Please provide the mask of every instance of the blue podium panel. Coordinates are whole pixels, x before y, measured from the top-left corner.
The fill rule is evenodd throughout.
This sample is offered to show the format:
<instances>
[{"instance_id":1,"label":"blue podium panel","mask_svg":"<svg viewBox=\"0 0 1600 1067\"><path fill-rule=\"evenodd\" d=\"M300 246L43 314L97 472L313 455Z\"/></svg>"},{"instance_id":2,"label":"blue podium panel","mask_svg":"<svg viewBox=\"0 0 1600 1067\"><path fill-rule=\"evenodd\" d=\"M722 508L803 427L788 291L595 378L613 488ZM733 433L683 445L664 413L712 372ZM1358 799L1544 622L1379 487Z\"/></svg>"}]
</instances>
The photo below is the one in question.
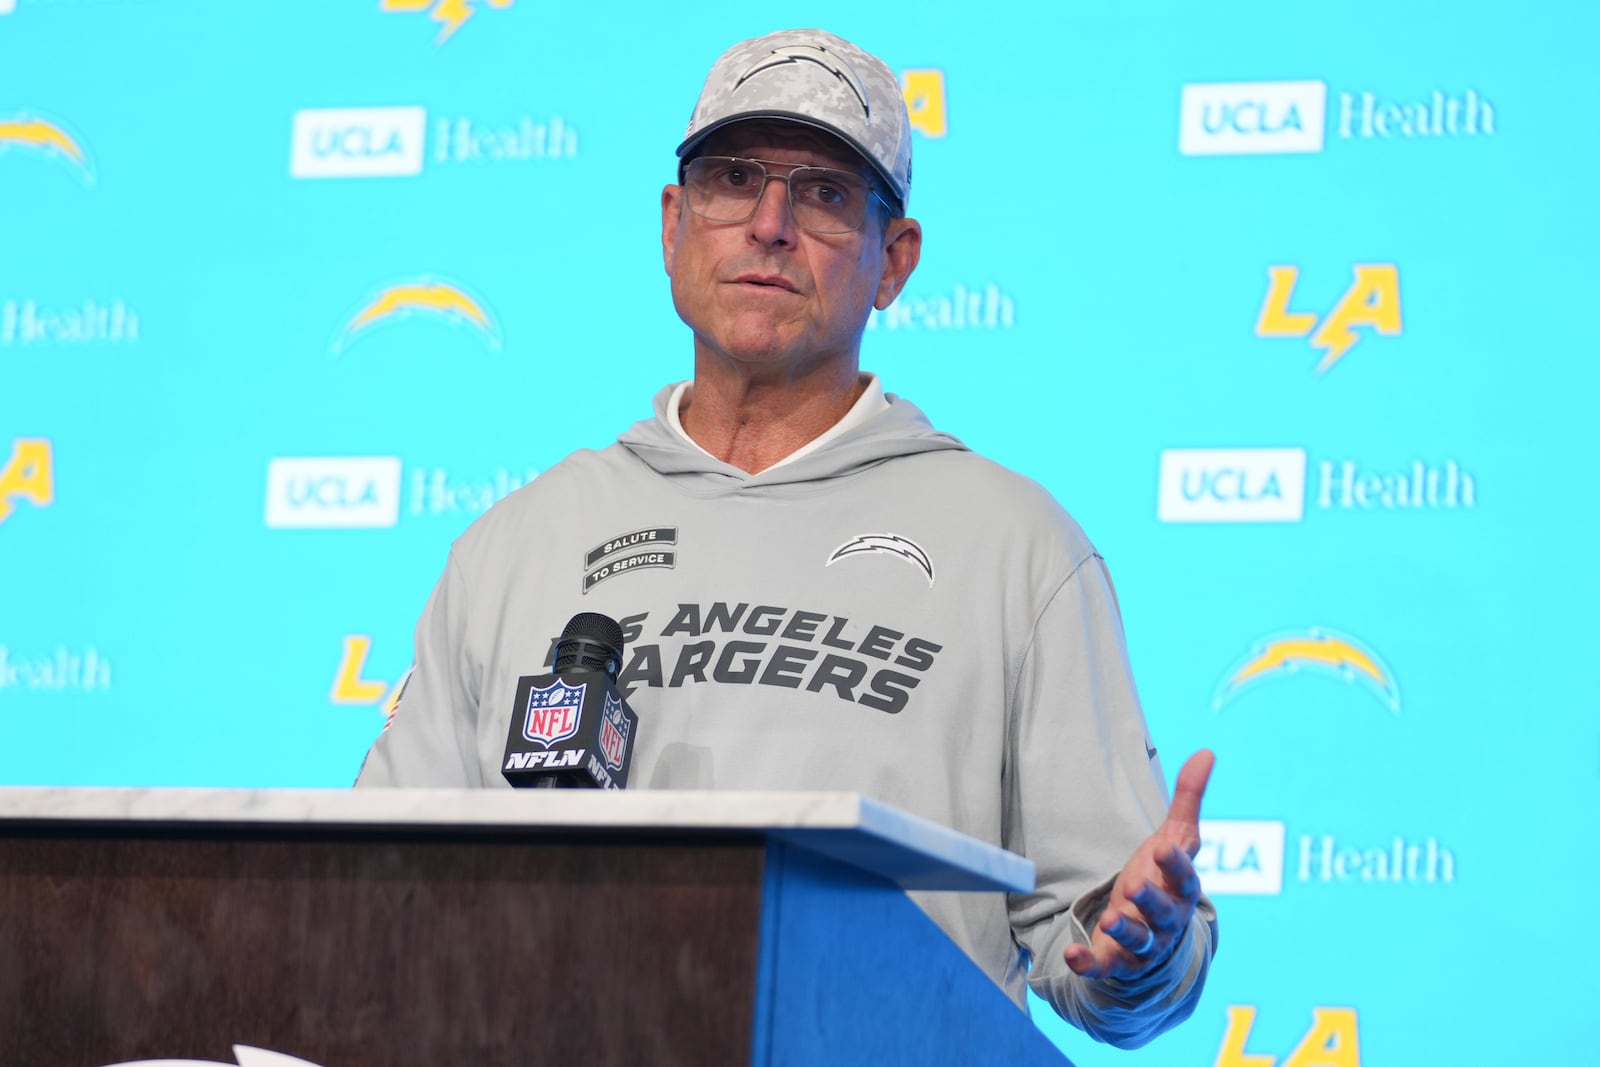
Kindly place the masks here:
<instances>
[{"instance_id":1,"label":"blue podium panel","mask_svg":"<svg viewBox=\"0 0 1600 1067\"><path fill-rule=\"evenodd\" d=\"M951 1063L985 1063L1070 1067L1068 1061L1036 1028L1026 1025L1024 1014L897 886L879 876L800 847L777 844L768 850L752 1067L790 1067Z\"/></svg>"}]
</instances>

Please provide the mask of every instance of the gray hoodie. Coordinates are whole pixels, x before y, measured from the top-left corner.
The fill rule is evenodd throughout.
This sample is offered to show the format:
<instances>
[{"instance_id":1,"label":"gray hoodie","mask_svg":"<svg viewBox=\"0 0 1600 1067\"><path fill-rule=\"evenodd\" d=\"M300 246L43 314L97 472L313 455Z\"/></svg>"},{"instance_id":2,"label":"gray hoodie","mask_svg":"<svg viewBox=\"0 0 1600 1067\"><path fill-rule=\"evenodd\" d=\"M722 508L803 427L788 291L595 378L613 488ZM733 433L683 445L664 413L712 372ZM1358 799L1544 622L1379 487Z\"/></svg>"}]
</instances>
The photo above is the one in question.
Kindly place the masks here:
<instances>
[{"instance_id":1,"label":"gray hoodie","mask_svg":"<svg viewBox=\"0 0 1600 1067\"><path fill-rule=\"evenodd\" d=\"M665 420L666 388L656 397L656 417L636 424L608 449L577 452L491 509L458 539L416 630L414 669L391 723L369 753L358 786L507 787L499 769L518 676L544 672L553 640L573 613L595 610L622 621L628 645L619 682L640 719L629 788L855 790L1033 859L1039 886L1029 894L913 893L914 900L1020 1005L1028 986L1095 1038L1133 1047L1190 1014L1215 945L1215 912L1206 900L1168 963L1136 982L1084 981L1064 967L1062 950L1093 927L1115 874L1164 817L1168 798L1131 679L1116 600L1103 562L1077 525L1041 486L973 453L903 399L812 453L753 476L694 449Z\"/></svg>"}]
</instances>

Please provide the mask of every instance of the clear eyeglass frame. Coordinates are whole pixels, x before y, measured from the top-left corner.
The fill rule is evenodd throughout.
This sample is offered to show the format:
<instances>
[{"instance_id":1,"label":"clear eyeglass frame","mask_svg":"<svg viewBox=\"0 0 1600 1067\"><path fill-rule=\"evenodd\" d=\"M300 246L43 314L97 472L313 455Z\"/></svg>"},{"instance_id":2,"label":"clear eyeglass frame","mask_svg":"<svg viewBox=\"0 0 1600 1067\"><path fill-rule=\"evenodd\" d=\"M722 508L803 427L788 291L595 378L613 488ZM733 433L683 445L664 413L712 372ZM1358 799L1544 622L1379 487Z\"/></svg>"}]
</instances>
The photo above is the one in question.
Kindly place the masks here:
<instances>
[{"instance_id":1,"label":"clear eyeglass frame","mask_svg":"<svg viewBox=\"0 0 1600 1067\"><path fill-rule=\"evenodd\" d=\"M851 192L869 194L885 206L892 217L896 212L871 181L858 174L833 168L794 164L746 157L701 156L685 162L681 167L680 182L684 186L686 203L692 213L714 222L735 223L747 221L754 214L769 181L784 181L791 216L799 228L818 234L833 235L858 231L865 225L868 201L864 194L850 200L844 216L831 215L827 206L806 200L796 201L795 181L820 180ZM755 173L747 186L731 187L740 195L725 197L727 204L736 206L715 210L709 202L713 194L706 186L716 168L736 164L748 165ZM788 174L772 173L770 167L790 167Z\"/></svg>"}]
</instances>

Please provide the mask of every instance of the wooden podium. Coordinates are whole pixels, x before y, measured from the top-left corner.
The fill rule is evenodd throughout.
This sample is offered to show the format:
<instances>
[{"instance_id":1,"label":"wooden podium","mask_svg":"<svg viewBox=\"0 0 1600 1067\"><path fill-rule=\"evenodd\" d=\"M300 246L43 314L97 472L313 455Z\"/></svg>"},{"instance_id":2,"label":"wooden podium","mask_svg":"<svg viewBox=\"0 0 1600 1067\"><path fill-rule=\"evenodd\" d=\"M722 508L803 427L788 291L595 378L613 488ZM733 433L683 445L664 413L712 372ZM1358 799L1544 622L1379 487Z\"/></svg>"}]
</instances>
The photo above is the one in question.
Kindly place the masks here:
<instances>
[{"instance_id":1,"label":"wooden podium","mask_svg":"<svg viewBox=\"0 0 1600 1067\"><path fill-rule=\"evenodd\" d=\"M630 1065L1069 1064L1015 1006L901 891L906 888L995 893L1033 887L1030 862L854 794L413 790L303 791L49 789L0 789L0 1063L22 1067L99 1067L149 1059L361 1067L492 1067L527 1064Z\"/></svg>"}]
</instances>

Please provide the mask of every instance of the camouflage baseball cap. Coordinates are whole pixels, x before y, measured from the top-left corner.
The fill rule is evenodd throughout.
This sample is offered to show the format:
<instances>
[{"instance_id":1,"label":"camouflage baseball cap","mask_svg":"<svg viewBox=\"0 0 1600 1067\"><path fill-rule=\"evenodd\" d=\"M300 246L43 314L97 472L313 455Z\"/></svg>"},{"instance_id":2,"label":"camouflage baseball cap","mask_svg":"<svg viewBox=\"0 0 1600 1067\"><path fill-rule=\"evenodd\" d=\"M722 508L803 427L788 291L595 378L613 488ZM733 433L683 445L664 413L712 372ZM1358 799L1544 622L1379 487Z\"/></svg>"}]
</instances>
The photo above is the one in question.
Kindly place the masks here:
<instances>
[{"instance_id":1,"label":"camouflage baseball cap","mask_svg":"<svg viewBox=\"0 0 1600 1067\"><path fill-rule=\"evenodd\" d=\"M911 132L904 98L897 78L885 63L842 38L817 29L781 31L738 43L723 54L713 66L692 113L685 138L676 151L679 157L690 158L709 135L732 122L762 118L792 121L818 128L840 137L867 160L888 185L903 211L909 196L911 173Z\"/></svg>"}]
</instances>

